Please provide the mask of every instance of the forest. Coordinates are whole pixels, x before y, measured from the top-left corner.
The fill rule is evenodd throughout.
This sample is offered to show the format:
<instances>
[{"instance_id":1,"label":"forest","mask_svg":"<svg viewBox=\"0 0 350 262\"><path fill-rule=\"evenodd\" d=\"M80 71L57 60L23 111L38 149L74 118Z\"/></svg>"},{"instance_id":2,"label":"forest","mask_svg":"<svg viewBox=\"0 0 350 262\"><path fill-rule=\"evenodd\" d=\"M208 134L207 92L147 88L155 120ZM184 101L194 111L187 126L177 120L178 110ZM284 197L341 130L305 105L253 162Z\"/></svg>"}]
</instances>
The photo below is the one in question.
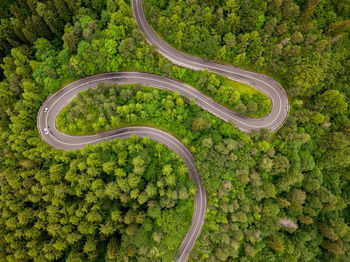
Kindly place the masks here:
<instances>
[{"instance_id":1,"label":"forest","mask_svg":"<svg viewBox=\"0 0 350 262\"><path fill-rule=\"evenodd\" d=\"M192 101L171 92L138 85L120 86L99 85L98 89L83 91L58 115L57 125L61 131L74 135L90 134L130 125L147 125L157 127L174 135L193 153L202 183L209 195L204 228L188 261L350 261L350 126L348 105L350 100L350 0L344 0L226 0L143 0L148 21L162 38L176 48L188 53L266 74L278 80L287 91L291 107L290 113L283 127L273 134L264 129L247 134L201 109ZM195 187L181 158L169 149L149 139L133 137L127 140L108 141L79 150L65 151L54 149L41 140L36 124L37 113L44 99L75 79L103 72L122 71L143 71L173 78L197 88L225 106L248 116L259 117L266 115L271 107L270 100L260 92L207 71L193 71L173 65L158 53L156 47L148 45L134 21L129 0L17 0L0 2L0 54L1 58L0 109L0 261L172 261L191 222Z\"/></svg>"}]
</instances>

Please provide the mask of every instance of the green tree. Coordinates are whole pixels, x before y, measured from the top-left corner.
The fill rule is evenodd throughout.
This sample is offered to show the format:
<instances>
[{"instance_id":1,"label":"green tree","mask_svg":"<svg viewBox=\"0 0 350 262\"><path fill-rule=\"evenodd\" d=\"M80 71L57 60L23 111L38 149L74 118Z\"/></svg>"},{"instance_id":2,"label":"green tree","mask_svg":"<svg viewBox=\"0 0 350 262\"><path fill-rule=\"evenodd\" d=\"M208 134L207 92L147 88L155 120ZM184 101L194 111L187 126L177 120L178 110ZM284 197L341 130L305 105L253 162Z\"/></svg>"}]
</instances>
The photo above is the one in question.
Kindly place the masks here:
<instances>
[{"instance_id":1,"label":"green tree","mask_svg":"<svg viewBox=\"0 0 350 262\"><path fill-rule=\"evenodd\" d=\"M200 117L195 119L194 119L192 123L192 129L195 131L200 131L204 129L206 124L205 123L204 119Z\"/></svg>"},{"instance_id":2,"label":"green tree","mask_svg":"<svg viewBox=\"0 0 350 262\"><path fill-rule=\"evenodd\" d=\"M117 239L113 237L113 238L110 239L107 246L107 255L108 259L116 259L118 255L118 243Z\"/></svg>"},{"instance_id":3,"label":"green tree","mask_svg":"<svg viewBox=\"0 0 350 262\"><path fill-rule=\"evenodd\" d=\"M325 237L333 241L335 241L339 239L337 235L335 233L333 229L329 226L323 223L318 223L318 228L321 234Z\"/></svg>"},{"instance_id":4,"label":"green tree","mask_svg":"<svg viewBox=\"0 0 350 262\"><path fill-rule=\"evenodd\" d=\"M344 251L341 247L340 245L340 241L332 241L326 240L322 242L321 246L327 250L328 251L332 253L340 255L344 255L345 252Z\"/></svg>"},{"instance_id":5,"label":"green tree","mask_svg":"<svg viewBox=\"0 0 350 262\"><path fill-rule=\"evenodd\" d=\"M348 28L350 27L350 19L349 19L347 20L346 20L335 22L329 26L327 33L330 36L334 37L340 34Z\"/></svg>"},{"instance_id":6,"label":"green tree","mask_svg":"<svg viewBox=\"0 0 350 262\"><path fill-rule=\"evenodd\" d=\"M309 21L312 16L314 12L314 11L319 4L320 2L320 0L308 0L307 3L306 8L303 12L300 18L300 22L303 23L307 23L305 22Z\"/></svg>"},{"instance_id":7,"label":"green tree","mask_svg":"<svg viewBox=\"0 0 350 262\"><path fill-rule=\"evenodd\" d=\"M347 109L347 103L345 102L344 95L342 94L337 90L327 90L321 95L319 97L317 101L320 108L327 112L331 114L340 114L346 111Z\"/></svg>"},{"instance_id":8,"label":"green tree","mask_svg":"<svg viewBox=\"0 0 350 262\"><path fill-rule=\"evenodd\" d=\"M292 36L292 38L291 38L293 43L297 44L303 42L304 40L303 34L298 31L295 31Z\"/></svg>"},{"instance_id":9,"label":"green tree","mask_svg":"<svg viewBox=\"0 0 350 262\"><path fill-rule=\"evenodd\" d=\"M268 245L274 250L279 252L283 252L285 248L284 245L283 241L280 237L276 236L270 236L268 241Z\"/></svg>"}]
</instances>

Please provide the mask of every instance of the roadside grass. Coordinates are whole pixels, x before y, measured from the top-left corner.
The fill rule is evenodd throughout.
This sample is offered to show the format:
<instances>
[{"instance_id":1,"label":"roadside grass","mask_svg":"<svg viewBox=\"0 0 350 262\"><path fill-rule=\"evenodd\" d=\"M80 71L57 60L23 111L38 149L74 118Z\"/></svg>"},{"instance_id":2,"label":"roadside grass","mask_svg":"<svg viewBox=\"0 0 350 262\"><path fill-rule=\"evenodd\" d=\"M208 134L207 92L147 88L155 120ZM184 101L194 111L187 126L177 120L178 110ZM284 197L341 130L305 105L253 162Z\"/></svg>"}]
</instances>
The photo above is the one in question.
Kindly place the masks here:
<instances>
[{"instance_id":1,"label":"roadside grass","mask_svg":"<svg viewBox=\"0 0 350 262\"><path fill-rule=\"evenodd\" d=\"M265 116L268 115L271 110L272 106L272 104L271 100L267 95L252 87L244 83L239 82L226 78L226 79L223 85L230 86L235 90L239 92L243 98L246 94L247 95L251 96L253 101L257 103L257 108L256 112L252 114L247 112L238 112L241 114L249 117L256 118L260 118ZM225 104L225 106L233 110L235 109L230 106Z\"/></svg>"},{"instance_id":2,"label":"roadside grass","mask_svg":"<svg viewBox=\"0 0 350 262\"><path fill-rule=\"evenodd\" d=\"M102 117L96 105L92 104L87 105L85 117L77 117L72 120L68 121L67 117L74 106L78 104L78 97L75 97L72 101L63 108L59 113L56 120L56 126L61 132L72 135L88 135L113 129L130 126L147 126L157 128L169 132L171 127L159 125L153 121L143 120L124 121L119 118L118 122L113 124L110 120L105 124L98 124L98 120ZM270 110L271 106L271 102L269 98L257 90L245 84L228 79L222 83L223 85L230 86L235 90L241 93L247 94L251 98L256 101L258 105L263 104L260 102L268 103L268 106L265 106L262 111L260 106L254 115L244 114L250 117L261 117L267 114ZM141 90L148 91L154 90L155 88L146 86L142 86ZM234 109L229 105L221 102L221 104L234 111ZM133 88L132 85L120 85L127 88ZM172 93L172 92L159 89L158 90ZM84 97L85 90L81 93ZM171 134L177 137L172 131ZM220 102L217 97L216 101Z\"/></svg>"},{"instance_id":3,"label":"roadside grass","mask_svg":"<svg viewBox=\"0 0 350 262\"><path fill-rule=\"evenodd\" d=\"M253 95L261 92L254 88L246 84L239 82L237 82L233 80L227 79L224 83L224 85L228 85L231 86L236 90L242 94L248 94ZM262 95L266 97L266 99L270 99L266 95L262 93Z\"/></svg>"},{"instance_id":4,"label":"roadside grass","mask_svg":"<svg viewBox=\"0 0 350 262\"><path fill-rule=\"evenodd\" d=\"M241 114L242 115L253 118L259 118L267 116L271 110L272 106L272 102L268 96L256 89L246 84L229 79L226 77L218 74L212 73L221 77L224 81L224 85L229 86L240 93L243 97L248 95L258 97L258 99L253 99L253 101L257 103L257 109L255 113L251 113L244 111L240 111L234 110L234 106L232 106L226 103L221 101L217 97L213 97L213 94L206 92L204 93L211 97L216 101L222 104L228 108ZM181 48L177 49L184 53L195 56L200 57L220 64L224 64L232 66L229 62L210 58L204 57L197 53L190 50L185 50ZM243 68L250 71L255 72L263 73L270 76L279 81L281 80L279 76L273 75L269 72L262 72L265 70L260 70L249 65L240 65L239 67ZM157 31L152 22L153 22L149 14L147 6L147 1L144 1L145 16L147 20L151 26L164 41L173 46L172 44L165 40L165 38Z\"/></svg>"}]
</instances>

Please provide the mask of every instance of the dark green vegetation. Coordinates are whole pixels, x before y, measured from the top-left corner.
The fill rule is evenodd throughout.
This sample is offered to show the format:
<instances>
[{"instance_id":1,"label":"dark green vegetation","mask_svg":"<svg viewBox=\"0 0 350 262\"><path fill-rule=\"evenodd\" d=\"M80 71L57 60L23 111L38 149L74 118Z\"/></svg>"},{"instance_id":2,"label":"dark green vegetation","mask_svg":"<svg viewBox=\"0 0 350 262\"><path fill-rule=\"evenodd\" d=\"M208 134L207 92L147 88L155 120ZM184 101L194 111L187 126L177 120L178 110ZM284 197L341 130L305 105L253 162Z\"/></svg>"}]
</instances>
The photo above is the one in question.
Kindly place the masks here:
<instances>
[{"instance_id":1,"label":"dark green vegetation","mask_svg":"<svg viewBox=\"0 0 350 262\"><path fill-rule=\"evenodd\" d=\"M161 37L175 47L189 53L243 67L251 68L277 76L282 79L284 85L291 97L300 97L305 98L314 96L327 89L338 89L344 93L350 93L345 75L349 65L349 45L348 34L350 26L349 12L350 8L349 1L338 0L330 1L310 0L306 1L278 0L265 1L231 0L226 1L212 0L202 2L195 0L180 1L154 0L145 0L145 10L150 23Z\"/></svg>"},{"instance_id":2,"label":"dark green vegetation","mask_svg":"<svg viewBox=\"0 0 350 262\"><path fill-rule=\"evenodd\" d=\"M123 260L129 256L162 258L170 261L177 253L177 249L189 227L193 209L193 194L196 189L188 175L187 168L174 152L146 138L142 139L135 137L130 139L103 143L97 147L89 146L80 151L66 152L52 150L41 157L33 157L20 162L21 170L7 170L2 174L6 181L1 183L2 198L8 197L5 202L9 207L3 208L2 223L6 228L1 228L1 235L6 241L1 243L2 255L7 251L14 254L7 257L9 261L21 261L29 256L39 261L57 260L63 257L69 261L103 260L112 261L117 258ZM40 150L47 150L46 146ZM26 253L25 246L29 249Z\"/></svg>"},{"instance_id":3,"label":"dark green vegetation","mask_svg":"<svg viewBox=\"0 0 350 262\"><path fill-rule=\"evenodd\" d=\"M350 127L348 105L350 98L350 60L349 19L350 1L294 1L290 0L254 1L198 1L194 0L180 1L159 1L145 0L145 9L150 22L159 34L173 46L186 52L232 64L265 72L280 79L292 100L292 111L285 125L272 137L267 139L266 134L251 134L253 146L248 143L237 153L236 168L230 172L227 166L232 153L225 144L218 148L215 136L211 136L209 146L198 154L198 166L209 194L209 211L201 238L192 254L194 262L207 257L209 261L224 261L230 258L261 261L348 261L350 254L349 208L350 190L349 180L350 150ZM297 223L286 229L287 220L279 222L279 218L288 218Z\"/></svg>"},{"instance_id":4,"label":"dark green vegetation","mask_svg":"<svg viewBox=\"0 0 350 262\"><path fill-rule=\"evenodd\" d=\"M141 140L137 138L107 142L78 151L66 152L54 149L42 142L36 128L36 113L47 95L58 90L63 84L83 76L109 70L116 71L133 67L146 68L154 72L158 68L159 58L141 39L132 18L129 4L109 2L106 11L104 1L98 10L87 8L98 3L72 1L68 4L76 5L76 9L62 1L47 2L46 12L55 12L54 4L62 4L67 11L75 14L66 25L54 24L59 33L57 38L51 31L52 38L38 38L33 45L27 42L19 43L4 60L2 67L6 78L0 85L0 104L1 108L0 137L1 150L0 155L0 261L117 261L126 261L127 257L155 261L170 261L177 255L177 250L189 227L192 217L195 188L181 159L169 149L146 138ZM25 0L9 8L36 15L36 11L28 8ZM124 53L129 49L125 46L131 42L134 47L133 54ZM185 72L166 64L175 72ZM116 38L120 31L124 33ZM11 37L17 37L10 32Z\"/></svg>"},{"instance_id":5,"label":"dark green vegetation","mask_svg":"<svg viewBox=\"0 0 350 262\"><path fill-rule=\"evenodd\" d=\"M39 61L45 60L51 70L44 72L47 76L54 79L59 77L56 71L58 64L66 63L68 66L61 75L71 80L83 76L90 75L96 72L117 71L122 68L134 70L134 66L139 70L152 72L153 57L149 57L154 49L144 46L141 50L148 49L141 54L137 49L140 40L142 40L142 36L136 28L128 4L120 12L113 14L116 9L114 1L108 1L108 8L106 8L106 0L92 0L74 1L52 0L43 3L29 0L16 3L11 5L10 2L4 2L0 11L3 16L0 26L0 57L15 52L13 56L30 55L34 55L30 47L34 46L45 53L40 53L35 57ZM162 59L159 63L157 73L173 76L191 84L208 94L218 101L246 115L254 117L264 116L269 112L271 107L269 98L262 93L254 91L249 87L243 84L230 81L221 76L203 72L194 73L188 70L175 69L174 73L171 65ZM51 94L61 86L58 82L52 83L52 80L46 79L45 86ZM61 49L62 43L65 48L65 52L61 52L57 59L53 57L53 53ZM136 59L142 60L135 65L125 60ZM70 53L77 53L76 57L69 62ZM100 30L108 28L108 32ZM84 64L79 62L85 58ZM51 44L45 41L51 39ZM113 40L118 40L119 45ZM202 81L197 81L198 77Z\"/></svg>"},{"instance_id":6,"label":"dark green vegetation","mask_svg":"<svg viewBox=\"0 0 350 262\"><path fill-rule=\"evenodd\" d=\"M135 87L118 87L129 91L117 93L108 88L88 92L94 99L91 119L103 119L95 130L113 127L112 114L123 120L117 124L148 122L174 133L194 154L203 185L208 192L208 211L202 233L190 258L194 261L349 261L350 253L350 185L350 125L347 105L349 101L349 33L346 28L350 4L346 1L293 1L289 0L253 1L206 1L200 4L189 0L180 2L157 1L151 17L169 19L174 15L173 27L183 26L184 39L181 46L166 37L174 37L172 28L164 38L186 51L278 75L293 101L291 114L283 127L272 136L265 130L247 135L209 114L174 93L150 89L141 89L143 96L138 98ZM183 164L174 153L153 142L134 138L127 141L107 142L78 151L68 152L53 149L42 142L36 128L36 114L43 100L68 82L89 75L107 71L134 70L156 73L178 79L215 96L227 80L206 72L196 72L173 66L144 42L134 23L129 4L121 0L45 1L23 1L1 1L1 55L7 55L3 62L4 81L0 83L0 261L47 261L52 260L73 261L104 260L111 261L132 259L142 261L172 260L192 216L193 188ZM78 99L77 104L66 112L67 122L61 122L62 126L76 125L69 118L70 113L85 122L89 121L89 109L84 116L84 99ZM145 101L151 96L158 115L150 114L143 119L141 112L154 112ZM40 22L43 26L27 26L29 17ZM131 112L130 104L142 105L144 110ZM70 132L86 132L80 124ZM118 106L130 111L116 113ZM188 35L187 30L194 29L195 35ZM115 98L117 107L110 106ZM190 42L193 50L184 46Z\"/></svg>"},{"instance_id":7,"label":"dark green vegetation","mask_svg":"<svg viewBox=\"0 0 350 262\"><path fill-rule=\"evenodd\" d=\"M203 71L201 75L199 82L199 89L204 91L207 94L212 97L217 101L231 109L243 115L259 118L265 116L270 112L271 108L271 101L266 95L255 89L245 84L236 82L231 80L225 79L221 76L217 76L207 71Z\"/></svg>"},{"instance_id":8,"label":"dark green vegetation","mask_svg":"<svg viewBox=\"0 0 350 262\"><path fill-rule=\"evenodd\" d=\"M90 134L131 125L150 125L155 126L164 130L176 130L177 135L184 138L191 133L189 129L200 130L210 127L210 114L200 111L199 107L194 106L194 101L191 101L191 106L188 100L176 93L157 89L143 87L139 85L123 86L106 86L103 84L99 84L99 88L94 90L92 89L82 92L65 108L59 114L57 120L57 127L63 132L74 135L79 135Z\"/></svg>"}]
</instances>

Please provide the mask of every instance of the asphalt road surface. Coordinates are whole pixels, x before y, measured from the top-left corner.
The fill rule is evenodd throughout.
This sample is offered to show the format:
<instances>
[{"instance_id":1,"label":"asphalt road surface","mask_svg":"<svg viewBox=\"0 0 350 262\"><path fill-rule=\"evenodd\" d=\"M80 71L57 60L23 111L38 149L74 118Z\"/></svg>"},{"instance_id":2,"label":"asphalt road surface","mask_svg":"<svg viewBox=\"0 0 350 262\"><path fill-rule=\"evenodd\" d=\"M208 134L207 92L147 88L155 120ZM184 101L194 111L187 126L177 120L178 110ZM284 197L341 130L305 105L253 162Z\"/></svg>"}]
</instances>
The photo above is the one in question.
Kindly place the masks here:
<instances>
[{"instance_id":1,"label":"asphalt road surface","mask_svg":"<svg viewBox=\"0 0 350 262\"><path fill-rule=\"evenodd\" d=\"M245 132L249 132L255 129L266 128L273 132L277 130L284 123L289 111L289 105L286 93L282 86L275 80L267 76L228 65L218 63L186 54L172 47L162 40L148 23L145 16L143 6L143 0L131 0L134 18L141 31L145 36L148 43L155 45L160 53L171 62L180 66L189 68L193 70L202 70L207 69L212 72L223 75L233 80L245 83L259 90L269 96L272 102L272 108L270 112L266 117L257 119L250 118L231 113L231 116L235 115L233 120L238 128ZM226 118L221 118L226 121Z\"/></svg>"},{"instance_id":2,"label":"asphalt road surface","mask_svg":"<svg viewBox=\"0 0 350 262\"><path fill-rule=\"evenodd\" d=\"M181 142L171 135L158 129L147 127L126 127L86 136L73 136L65 134L59 131L56 126L56 121L58 113L80 92L92 88L97 88L98 83L113 84L131 84L140 83L147 86L174 91L184 95L189 98L196 98L204 104L212 107L211 102L215 102L204 96L196 89L177 81L159 76L140 72L118 72L114 73L106 73L92 76L78 80L66 86L51 96L46 99L39 110L37 118L37 126L42 139L52 146L59 149L68 150L78 149L83 147L88 144L96 144L107 139L110 140L118 138L125 139L134 134L140 137L148 137L165 145L181 156L188 169L191 178L197 185L197 191L195 197L195 206L190 229L187 233L179 249L177 261L186 261L201 231L203 225L207 203L207 197L206 192L201 183L200 177L195 168L193 155ZM48 133L44 134L47 127Z\"/></svg>"},{"instance_id":3,"label":"asphalt road surface","mask_svg":"<svg viewBox=\"0 0 350 262\"><path fill-rule=\"evenodd\" d=\"M190 176L197 184L197 191L195 197L195 206L190 228L180 246L176 261L186 261L201 231L203 225L207 203L207 194L201 184L201 180L195 168L193 155L180 141L166 132L151 127L126 127L108 131L93 135L79 136L73 136L62 133L56 128L56 119L59 112L81 91L91 88L97 88L98 83L113 84L129 84L140 83L144 85L176 92L190 99L195 99L196 103L203 109L227 122L231 121L235 122L238 128L245 132L262 128L267 128L271 131L277 130L283 123L287 116L289 109L288 99L284 90L278 82L266 76L241 69L209 61L182 53L165 43L154 31L145 19L142 0L132 0L134 17L141 30L146 36L148 42L157 46L160 53L175 64L197 70L207 69L213 72L224 75L234 80L246 83L268 95L272 101L272 110L265 118L255 119L242 116L217 103L194 88L178 81L151 74L139 72L118 72L106 73L92 76L73 82L46 99L39 110L37 117L37 126L42 139L50 145L58 149L69 150L82 148L88 144L96 144L104 140L125 139L134 134L140 137L148 137L167 146L182 157L188 169Z\"/></svg>"}]
</instances>

